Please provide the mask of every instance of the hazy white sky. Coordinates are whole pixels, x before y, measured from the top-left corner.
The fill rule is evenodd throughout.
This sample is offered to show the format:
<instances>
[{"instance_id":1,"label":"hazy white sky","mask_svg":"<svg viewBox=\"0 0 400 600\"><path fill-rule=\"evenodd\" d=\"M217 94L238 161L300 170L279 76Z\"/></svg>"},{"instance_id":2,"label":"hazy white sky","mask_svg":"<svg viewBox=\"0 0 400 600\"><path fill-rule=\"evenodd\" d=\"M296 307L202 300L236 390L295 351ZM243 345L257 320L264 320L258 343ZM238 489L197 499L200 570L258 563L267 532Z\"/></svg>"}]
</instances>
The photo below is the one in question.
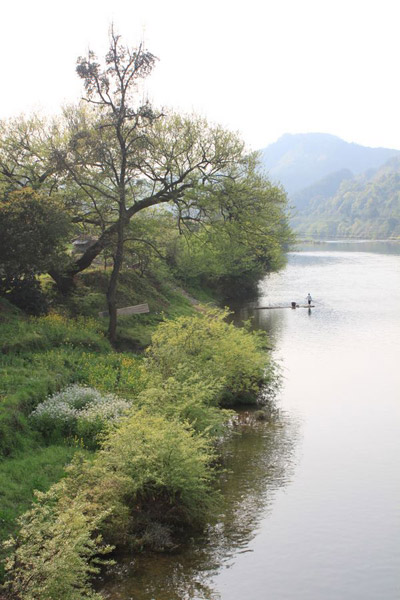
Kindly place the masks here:
<instances>
[{"instance_id":1,"label":"hazy white sky","mask_svg":"<svg viewBox=\"0 0 400 600\"><path fill-rule=\"evenodd\" d=\"M75 71L76 58L90 48L103 57L107 47L109 26L112 21L127 43L135 47L144 36L148 49L160 59L149 83L150 96L157 105L171 106L186 112L194 111L241 133L248 145L254 148L265 147L284 133L317 132L332 133L348 141L370 146L383 146L400 149L400 107L399 46L400 0L244 0L237 2L230 0L109 0L34 0L16 0L3 4L0 28L1 91L0 98L0 119L41 108L44 112L56 112L61 103L78 100L82 87Z\"/></svg>"}]
</instances>

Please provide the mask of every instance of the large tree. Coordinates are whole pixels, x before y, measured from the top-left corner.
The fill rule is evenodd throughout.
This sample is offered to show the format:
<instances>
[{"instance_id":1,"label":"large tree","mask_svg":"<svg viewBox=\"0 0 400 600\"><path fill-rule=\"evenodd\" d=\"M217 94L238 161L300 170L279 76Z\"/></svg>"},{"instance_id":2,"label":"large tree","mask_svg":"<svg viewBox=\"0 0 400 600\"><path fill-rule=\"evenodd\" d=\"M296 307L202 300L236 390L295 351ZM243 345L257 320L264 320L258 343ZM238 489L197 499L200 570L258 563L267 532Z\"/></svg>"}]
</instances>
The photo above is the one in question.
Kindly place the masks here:
<instances>
[{"instance_id":1,"label":"large tree","mask_svg":"<svg viewBox=\"0 0 400 600\"><path fill-rule=\"evenodd\" d=\"M75 275L88 268L105 249L113 262L107 295L110 318L109 335L114 342L116 333L116 294L118 277L123 264L125 251L135 243L151 247L152 240L143 238L142 225L135 216L160 204L167 205L180 233L187 229L194 233L213 223L223 246L236 236L238 243L246 238L246 247L250 249L253 242L259 253L264 253L268 236L281 248L285 230L284 195L256 173L254 158L245 156L243 143L236 135L195 116L182 116L155 110L143 96L142 84L155 66L156 58L142 46L132 49L125 47L118 36L111 29L109 50L102 64L90 50L87 56L78 59L77 72L84 82L85 96L78 105L66 108L58 122L47 124L39 118L19 119L7 124L0 124L0 186L5 194L28 185L50 196L56 192L72 216L72 222L79 223L92 236L92 243L80 257L53 266L49 271L63 294L72 289Z\"/></svg>"},{"instance_id":2,"label":"large tree","mask_svg":"<svg viewBox=\"0 0 400 600\"><path fill-rule=\"evenodd\" d=\"M78 59L77 72L83 80L86 93L83 105L65 111L65 129L53 140L53 157L59 170L67 173L71 181L82 193L79 219L99 229L96 241L66 270L51 273L60 287L65 290L71 285L74 275L87 268L104 248L111 246L113 251L113 265L107 296L110 317L109 336L114 342L116 329L116 293L118 276L122 267L127 226L134 215L143 210L161 203L173 203L178 213L199 212L201 208L191 195L190 201L186 197L187 190L211 185L229 172L230 168L242 158L243 145L237 136L218 127L210 127L203 119L166 115L153 109L149 102L141 101L142 93L140 85L153 69L155 57L141 46L134 51L122 45L120 37L111 30L110 47L102 66L91 50L87 57Z\"/></svg>"}]
</instances>

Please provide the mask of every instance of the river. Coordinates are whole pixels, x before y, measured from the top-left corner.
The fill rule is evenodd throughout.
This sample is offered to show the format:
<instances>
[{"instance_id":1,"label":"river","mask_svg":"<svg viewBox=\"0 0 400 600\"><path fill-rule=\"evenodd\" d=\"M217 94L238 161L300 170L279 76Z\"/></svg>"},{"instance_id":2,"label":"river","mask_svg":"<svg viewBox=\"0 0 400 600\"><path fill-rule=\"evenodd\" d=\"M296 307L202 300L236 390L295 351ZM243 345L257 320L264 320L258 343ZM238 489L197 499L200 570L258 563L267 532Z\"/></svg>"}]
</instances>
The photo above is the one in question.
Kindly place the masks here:
<instances>
[{"instance_id":1,"label":"river","mask_svg":"<svg viewBox=\"0 0 400 600\"><path fill-rule=\"evenodd\" d=\"M173 555L142 556L134 560L124 559L119 565L114 578L102 590L112 600L361 600L399 600L400 591L400 243L332 243L304 247L290 254L286 269L265 279L260 285L259 306L290 304L292 300L303 304L308 291L312 295L316 308L255 310L255 305L239 308L236 313L237 320L253 316L255 327L267 330L273 340L275 358L281 366L283 381L276 403L280 412L272 423L249 424L246 418L224 448L228 470L221 483L226 503L217 523L200 536L189 540Z\"/></svg>"}]
</instances>

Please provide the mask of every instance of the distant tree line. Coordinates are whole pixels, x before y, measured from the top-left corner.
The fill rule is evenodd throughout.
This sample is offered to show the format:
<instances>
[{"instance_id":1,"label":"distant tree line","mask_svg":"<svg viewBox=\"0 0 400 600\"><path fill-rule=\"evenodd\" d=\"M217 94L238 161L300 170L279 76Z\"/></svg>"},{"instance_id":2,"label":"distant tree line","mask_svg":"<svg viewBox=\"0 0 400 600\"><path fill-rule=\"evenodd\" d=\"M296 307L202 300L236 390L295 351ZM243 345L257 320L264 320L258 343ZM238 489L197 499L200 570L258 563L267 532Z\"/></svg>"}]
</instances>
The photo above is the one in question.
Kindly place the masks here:
<instances>
[{"instance_id":1,"label":"distant tree line","mask_svg":"<svg viewBox=\"0 0 400 600\"><path fill-rule=\"evenodd\" d=\"M304 201L293 221L293 225L299 232L311 235L376 239L400 238L400 162L399 158L393 158L381 168L371 173L367 173L354 178L344 177L336 191L331 196L318 193L317 186L308 190L307 195L303 193Z\"/></svg>"}]
</instances>

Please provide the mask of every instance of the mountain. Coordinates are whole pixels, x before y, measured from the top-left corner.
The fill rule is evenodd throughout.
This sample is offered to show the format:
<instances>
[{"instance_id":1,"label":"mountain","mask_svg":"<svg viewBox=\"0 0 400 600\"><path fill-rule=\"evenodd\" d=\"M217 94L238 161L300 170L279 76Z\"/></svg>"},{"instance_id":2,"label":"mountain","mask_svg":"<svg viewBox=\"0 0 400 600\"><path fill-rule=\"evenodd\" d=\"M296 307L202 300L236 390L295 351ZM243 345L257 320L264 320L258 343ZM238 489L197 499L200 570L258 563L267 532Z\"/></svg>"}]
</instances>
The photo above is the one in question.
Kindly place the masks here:
<instances>
[{"instance_id":1,"label":"mountain","mask_svg":"<svg viewBox=\"0 0 400 600\"><path fill-rule=\"evenodd\" d=\"M400 238L400 156L391 159L378 169L369 171L352 178L344 177L335 192L330 196L323 196L312 192L319 189L317 185L303 191L301 198L305 199L303 206L298 208L297 212L293 218L293 227L300 233L308 235L326 237L357 237L382 239L393 238Z\"/></svg>"},{"instance_id":2,"label":"mountain","mask_svg":"<svg viewBox=\"0 0 400 600\"><path fill-rule=\"evenodd\" d=\"M323 178L346 169L357 175L370 169L378 168L390 158L400 154L398 150L382 148L371 148L347 142L335 136L321 133L309 133L305 134L285 134L276 142L261 150L261 157L262 163L272 181L282 183L291 198L297 192L316 183Z\"/></svg>"},{"instance_id":3,"label":"mountain","mask_svg":"<svg viewBox=\"0 0 400 600\"><path fill-rule=\"evenodd\" d=\"M338 190L343 181L353 179L353 173L348 169L342 169L324 177L314 184L303 189L291 196L292 205L296 208L297 212L302 212L308 208L311 202L315 204L317 202L333 196Z\"/></svg>"}]
</instances>

